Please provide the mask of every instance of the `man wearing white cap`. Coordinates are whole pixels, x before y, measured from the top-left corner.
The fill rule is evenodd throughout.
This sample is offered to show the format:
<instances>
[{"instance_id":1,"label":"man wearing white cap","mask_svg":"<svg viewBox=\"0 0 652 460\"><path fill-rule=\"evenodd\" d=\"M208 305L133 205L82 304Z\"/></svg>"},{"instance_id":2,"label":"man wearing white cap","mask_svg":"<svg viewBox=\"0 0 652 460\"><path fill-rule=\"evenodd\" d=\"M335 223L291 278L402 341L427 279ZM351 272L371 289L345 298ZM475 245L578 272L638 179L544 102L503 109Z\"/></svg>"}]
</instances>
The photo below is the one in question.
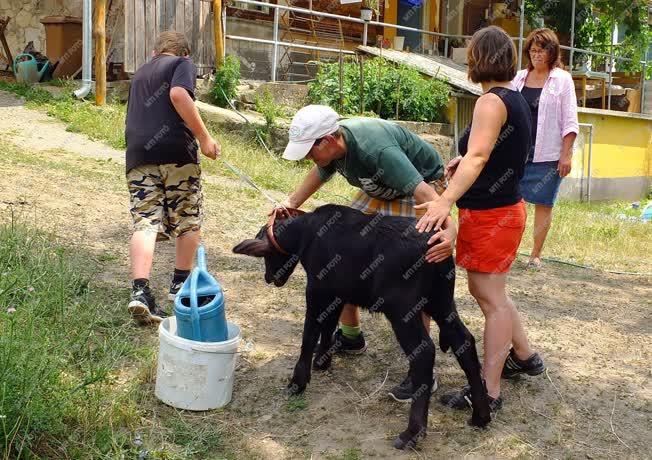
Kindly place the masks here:
<instances>
[{"instance_id":1,"label":"man wearing white cap","mask_svg":"<svg viewBox=\"0 0 652 460\"><path fill-rule=\"evenodd\" d=\"M444 167L440 156L432 146L413 133L394 123L385 120L369 118L354 118L342 120L332 108L321 105L309 105L298 111L292 121L289 132L289 142L282 157L289 160L311 159L315 165L295 192L290 195L284 206L298 208L338 171L352 185L360 189L350 206L367 214L380 213L393 216L422 217L426 209L415 209L415 206L435 199L444 189L443 185ZM360 354L366 350L366 344L361 330L359 308L346 304L340 317L340 328L336 333L335 343L342 343L338 353ZM452 254L456 231L450 216L443 228L430 239L431 246L426 256L426 261L433 262L444 260ZM390 391L390 395L399 401L409 401L414 390L408 379ZM429 325L429 318L424 316L424 322Z\"/></svg>"}]
</instances>

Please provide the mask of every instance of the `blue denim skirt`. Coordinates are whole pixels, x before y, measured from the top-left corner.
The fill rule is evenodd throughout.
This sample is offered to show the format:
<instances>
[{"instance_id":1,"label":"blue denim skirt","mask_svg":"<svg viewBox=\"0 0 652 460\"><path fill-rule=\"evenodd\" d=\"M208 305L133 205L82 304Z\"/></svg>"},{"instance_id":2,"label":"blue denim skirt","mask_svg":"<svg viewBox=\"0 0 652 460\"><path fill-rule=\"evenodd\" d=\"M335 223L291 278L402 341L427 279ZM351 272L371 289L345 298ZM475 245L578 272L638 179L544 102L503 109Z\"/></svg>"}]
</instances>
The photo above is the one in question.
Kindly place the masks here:
<instances>
[{"instance_id":1,"label":"blue denim skirt","mask_svg":"<svg viewBox=\"0 0 652 460\"><path fill-rule=\"evenodd\" d=\"M557 171L558 161L546 162L536 162L528 161L525 166L524 174L519 184L521 193L525 201L532 204L548 206L552 207L556 200L562 179Z\"/></svg>"}]
</instances>

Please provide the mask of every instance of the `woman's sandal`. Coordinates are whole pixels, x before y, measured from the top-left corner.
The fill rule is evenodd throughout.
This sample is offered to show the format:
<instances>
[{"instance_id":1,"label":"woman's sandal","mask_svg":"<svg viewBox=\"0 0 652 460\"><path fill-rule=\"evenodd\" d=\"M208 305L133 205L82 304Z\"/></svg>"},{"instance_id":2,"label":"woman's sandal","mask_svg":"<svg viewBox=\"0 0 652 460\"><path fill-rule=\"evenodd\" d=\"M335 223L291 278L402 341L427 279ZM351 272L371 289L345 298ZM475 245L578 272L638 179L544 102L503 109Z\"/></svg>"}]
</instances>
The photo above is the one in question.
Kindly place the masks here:
<instances>
[{"instance_id":1,"label":"woman's sandal","mask_svg":"<svg viewBox=\"0 0 652 460\"><path fill-rule=\"evenodd\" d=\"M542 263L540 259L536 258L537 259L530 259L527 264L526 266L526 270L537 271L541 270L542 266Z\"/></svg>"}]
</instances>

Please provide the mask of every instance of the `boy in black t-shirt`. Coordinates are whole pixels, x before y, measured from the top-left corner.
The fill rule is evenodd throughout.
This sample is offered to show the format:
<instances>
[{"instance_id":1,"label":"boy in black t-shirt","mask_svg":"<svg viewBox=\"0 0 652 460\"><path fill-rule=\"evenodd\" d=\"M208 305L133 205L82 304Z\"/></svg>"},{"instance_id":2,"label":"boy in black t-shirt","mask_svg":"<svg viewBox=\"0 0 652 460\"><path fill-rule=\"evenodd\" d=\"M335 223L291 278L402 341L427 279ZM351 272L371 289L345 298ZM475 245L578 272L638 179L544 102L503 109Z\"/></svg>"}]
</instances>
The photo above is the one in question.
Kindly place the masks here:
<instances>
[{"instance_id":1,"label":"boy in black t-shirt","mask_svg":"<svg viewBox=\"0 0 652 460\"><path fill-rule=\"evenodd\" d=\"M128 309L138 324L158 323L167 315L157 305L149 286L149 279L156 241L174 237L176 245L175 269L169 296L172 300L192 269L193 258L200 241L200 230L203 216L201 182L197 140L203 154L214 160L220 153L220 146L208 132L194 104L196 70L189 56L189 45L183 34L168 31L160 34L156 41L153 58L138 70L132 80L128 104L125 134L127 146L126 157L126 175L131 201L131 210L134 226L130 249L132 278L132 293Z\"/></svg>"}]
</instances>

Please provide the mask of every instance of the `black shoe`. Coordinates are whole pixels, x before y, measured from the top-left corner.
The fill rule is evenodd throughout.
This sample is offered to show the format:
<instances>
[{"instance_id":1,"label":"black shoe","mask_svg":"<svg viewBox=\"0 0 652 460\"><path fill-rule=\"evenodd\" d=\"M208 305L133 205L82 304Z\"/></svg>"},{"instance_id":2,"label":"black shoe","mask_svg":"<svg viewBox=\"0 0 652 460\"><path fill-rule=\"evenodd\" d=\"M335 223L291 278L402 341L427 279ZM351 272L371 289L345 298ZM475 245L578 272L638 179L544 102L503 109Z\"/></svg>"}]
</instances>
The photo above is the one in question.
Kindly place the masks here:
<instances>
[{"instance_id":1,"label":"black shoe","mask_svg":"<svg viewBox=\"0 0 652 460\"><path fill-rule=\"evenodd\" d=\"M409 403L413 401L412 397L416 390L409 375L400 383L388 391L388 395L396 401L401 402ZM432 393L436 392L438 384L436 376L433 372L433 380Z\"/></svg>"},{"instance_id":2,"label":"black shoe","mask_svg":"<svg viewBox=\"0 0 652 460\"><path fill-rule=\"evenodd\" d=\"M185 281L180 281L176 282L173 280L170 287L168 295L168 299L171 301L175 300L177 294L183 285Z\"/></svg>"},{"instance_id":3,"label":"black shoe","mask_svg":"<svg viewBox=\"0 0 652 460\"><path fill-rule=\"evenodd\" d=\"M366 351L367 347L362 331L360 335L353 339L348 338L344 336L341 329L338 329L333 336L332 343L332 352L335 354L347 354L358 355L363 353Z\"/></svg>"},{"instance_id":4,"label":"black shoe","mask_svg":"<svg viewBox=\"0 0 652 460\"><path fill-rule=\"evenodd\" d=\"M460 391L448 393L441 396L439 400L445 406L459 410L463 410L472 407L470 385L465 385ZM501 396L494 398L488 395L489 405L491 412L496 412L502 408L503 400Z\"/></svg>"},{"instance_id":5,"label":"black shoe","mask_svg":"<svg viewBox=\"0 0 652 460\"><path fill-rule=\"evenodd\" d=\"M535 353L527 359L523 361L516 357L515 353L512 347L508 356L505 362L502 372L502 378L510 379L522 374L526 374L532 376L539 375L545 371L545 366L541 357L536 353Z\"/></svg>"},{"instance_id":6,"label":"black shoe","mask_svg":"<svg viewBox=\"0 0 652 460\"><path fill-rule=\"evenodd\" d=\"M168 316L163 310L159 308L149 288L145 287L146 288L133 288L132 290L130 302L128 306L128 310L138 325L149 325L153 323L160 323L164 318Z\"/></svg>"}]
</instances>

